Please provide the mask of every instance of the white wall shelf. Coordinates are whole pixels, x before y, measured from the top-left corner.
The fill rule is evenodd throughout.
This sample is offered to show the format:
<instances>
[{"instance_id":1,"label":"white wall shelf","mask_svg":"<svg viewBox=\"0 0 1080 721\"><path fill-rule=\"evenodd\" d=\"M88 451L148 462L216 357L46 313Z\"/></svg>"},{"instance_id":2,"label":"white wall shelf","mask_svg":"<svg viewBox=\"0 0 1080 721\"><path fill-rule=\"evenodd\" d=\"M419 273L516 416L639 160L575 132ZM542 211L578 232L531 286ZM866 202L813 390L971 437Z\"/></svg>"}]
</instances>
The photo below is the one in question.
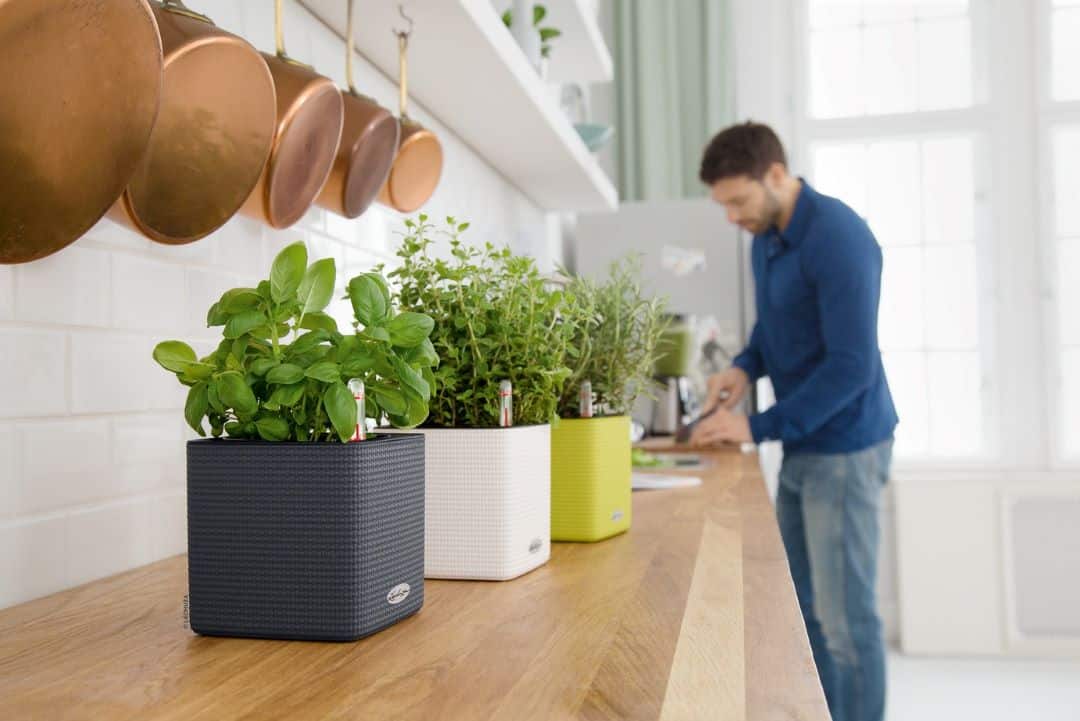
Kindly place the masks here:
<instances>
[{"instance_id":1,"label":"white wall shelf","mask_svg":"<svg viewBox=\"0 0 1080 721\"><path fill-rule=\"evenodd\" d=\"M609 210L617 205L617 191L559 107L550 90L526 60L489 0L410 0L405 9L416 25L409 47L409 95L440 120L542 209L553 211ZM404 27L395 1L359 3L355 43L358 52L391 78L398 78L397 43L390 29ZM346 3L342 0L301 0L303 4L343 38L346 33Z\"/></svg>"},{"instance_id":2,"label":"white wall shelf","mask_svg":"<svg viewBox=\"0 0 1080 721\"><path fill-rule=\"evenodd\" d=\"M590 0L543 0L549 14L541 24L559 29L563 34L552 41L552 49L549 60L548 79L553 82L602 83L610 82L613 77L613 61L600 29L594 5Z\"/></svg>"}]
</instances>

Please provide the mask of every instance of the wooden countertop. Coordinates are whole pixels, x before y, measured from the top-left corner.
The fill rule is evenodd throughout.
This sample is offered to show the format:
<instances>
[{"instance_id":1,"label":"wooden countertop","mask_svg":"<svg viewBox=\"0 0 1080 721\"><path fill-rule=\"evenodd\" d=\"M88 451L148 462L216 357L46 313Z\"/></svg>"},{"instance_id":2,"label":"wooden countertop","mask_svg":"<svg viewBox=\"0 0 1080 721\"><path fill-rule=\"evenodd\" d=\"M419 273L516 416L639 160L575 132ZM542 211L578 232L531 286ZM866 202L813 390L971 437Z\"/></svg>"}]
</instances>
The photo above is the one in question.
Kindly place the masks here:
<instances>
[{"instance_id":1,"label":"wooden countertop","mask_svg":"<svg viewBox=\"0 0 1080 721\"><path fill-rule=\"evenodd\" d=\"M702 487L635 493L631 532L600 544L555 544L548 565L508 583L426 581L426 604L419 614L390 629L355 643L287 642L200 637L185 628L186 557L178 556L0 612L0 719L222 720L229 719L511 719L755 719L827 720L829 716L817 677L778 531L755 456L731 451L712 453Z\"/></svg>"}]
</instances>

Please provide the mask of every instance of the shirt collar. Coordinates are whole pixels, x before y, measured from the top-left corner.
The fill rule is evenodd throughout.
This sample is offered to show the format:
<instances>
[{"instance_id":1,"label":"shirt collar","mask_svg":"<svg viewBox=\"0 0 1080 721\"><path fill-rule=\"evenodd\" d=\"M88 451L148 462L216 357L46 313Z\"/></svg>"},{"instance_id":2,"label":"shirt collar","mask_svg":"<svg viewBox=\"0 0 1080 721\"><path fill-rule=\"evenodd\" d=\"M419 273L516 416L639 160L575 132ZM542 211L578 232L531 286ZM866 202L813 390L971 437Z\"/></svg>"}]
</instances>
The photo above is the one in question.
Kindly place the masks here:
<instances>
[{"instance_id":1,"label":"shirt collar","mask_svg":"<svg viewBox=\"0 0 1080 721\"><path fill-rule=\"evenodd\" d=\"M794 211L786 229L782 232L775 228L773 230L782 241L789 247L797 247L802 241L807 231L817 193L804 178L799 177L801 188L796 200Z\"/></svg>"}]
</instances>

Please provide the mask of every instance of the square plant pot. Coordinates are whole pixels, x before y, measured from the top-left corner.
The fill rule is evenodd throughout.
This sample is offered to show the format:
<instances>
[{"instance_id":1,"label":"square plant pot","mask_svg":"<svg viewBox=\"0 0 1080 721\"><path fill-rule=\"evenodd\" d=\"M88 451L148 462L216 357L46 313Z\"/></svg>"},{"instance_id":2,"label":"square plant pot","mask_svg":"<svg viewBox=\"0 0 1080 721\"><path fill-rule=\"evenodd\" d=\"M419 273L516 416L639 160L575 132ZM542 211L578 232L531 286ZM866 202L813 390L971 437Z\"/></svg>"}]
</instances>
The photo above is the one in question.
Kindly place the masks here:
<instances>
[{"instance_id":1,"label":"square plant pot","mask_svg":"<svg viewBox=\"0 0 1080 721\"><path fill-rule=\"evenodd\" d=\"M239 440L192 440L187 445L189 608L191 629L203 635L312 640L349 641L373 634L417 612L423 604L424 514L424 438L415 435L378 436L358 443L310 443Z\"/></svg>"},{"instance_id":2,"label":"square plant pot","mask_svg":"<svg viewBox=\"0 0 1080 721\"><path fill-rule=\"evenodd\" d=\"M426 435L426 465L425 575L431 579L510 580L543 565L550 558L550 424L502 428L472 429L440 428L411 430Z\"/></svg>"},{"instance_id":3,"label":"square plant pot","mask_svg":"<svg viewBox=\"0 0 1080 721\"><path fill-rule=\"evenodd\" d=\"M578 419L561 419L552 430L552 541L596 542L627 531L631 525L632 509L630 417L625 416Z\"/></svg>"}]
</instances>

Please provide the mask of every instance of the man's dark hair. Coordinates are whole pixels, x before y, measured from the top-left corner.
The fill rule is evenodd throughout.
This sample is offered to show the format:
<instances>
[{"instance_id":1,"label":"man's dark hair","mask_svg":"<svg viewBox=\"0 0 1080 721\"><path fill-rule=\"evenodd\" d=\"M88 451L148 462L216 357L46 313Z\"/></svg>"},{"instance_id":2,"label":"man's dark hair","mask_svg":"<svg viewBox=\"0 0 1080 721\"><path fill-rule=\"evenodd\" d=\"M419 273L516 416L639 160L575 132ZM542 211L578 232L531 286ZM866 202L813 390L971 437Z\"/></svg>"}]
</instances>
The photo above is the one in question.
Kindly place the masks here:
<instances>
[{"instance_id":1,"label":"man's dark hair","mask_svg":"<svg viewBox=\"0 0 1080 721\"><path fill-rule=\"evenodd\" d=\"M709 186L721 179L745 175L760 181L771 165L778 162L787 167L785 151L776 133L768 125L748 121L724 129L714 136L705 149L699 173L700 180Z\"/></svg>"}]
</instances>

